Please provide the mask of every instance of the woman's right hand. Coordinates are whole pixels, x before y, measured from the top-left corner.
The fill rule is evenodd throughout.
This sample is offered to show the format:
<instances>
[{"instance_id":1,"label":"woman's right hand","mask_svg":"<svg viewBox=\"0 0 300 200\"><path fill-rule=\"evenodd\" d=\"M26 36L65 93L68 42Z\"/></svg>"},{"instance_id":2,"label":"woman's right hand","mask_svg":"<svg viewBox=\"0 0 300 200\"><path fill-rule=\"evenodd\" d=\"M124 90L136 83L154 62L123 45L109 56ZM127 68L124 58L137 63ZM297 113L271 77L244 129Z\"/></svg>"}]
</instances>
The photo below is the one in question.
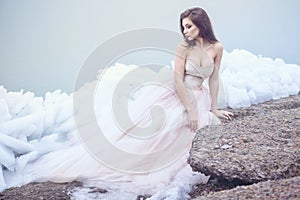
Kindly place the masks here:
<instances>
[{"instance_id":1,"label":"woman's right hand","mask_svg":"<svg viewBox=\"0 0 300 200\"><path fill-rule=\"evenodd\" d=\"M233 116L233 113L228 111L222 110L212 110L212 111L217 117L221 117L226 119L231 120Z\"/></svg>"},{"instance_id":2,"label":"woman's right hand","mask_svg":"<svg viewBox=\"0 0 300 200\"><path fill-rule=\"evenodd\" d=\"M197 114L195 110L192 110L188 111L188 116L189 128L193 131L197 131L198 127L198 119Z\"/></svg>"}]
</instances>

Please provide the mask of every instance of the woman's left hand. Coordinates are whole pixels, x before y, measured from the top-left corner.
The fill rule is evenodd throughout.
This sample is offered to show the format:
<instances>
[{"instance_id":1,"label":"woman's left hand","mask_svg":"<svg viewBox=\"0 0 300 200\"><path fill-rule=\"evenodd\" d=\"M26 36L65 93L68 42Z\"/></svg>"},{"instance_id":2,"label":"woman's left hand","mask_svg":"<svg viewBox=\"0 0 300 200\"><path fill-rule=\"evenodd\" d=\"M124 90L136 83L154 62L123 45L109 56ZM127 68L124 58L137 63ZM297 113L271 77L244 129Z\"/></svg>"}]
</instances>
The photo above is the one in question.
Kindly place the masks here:
<instances>
[{"instance_id":1,"label":"woman's left hand","mask_svg":"<svg viewBox=\"0 0 300 200\"><path fill-rule=\"evenodd\" d=\"M228 111L222 110L213 110L215 111L211 111L218 117L221 117L226 119L231 120L233 116L233 113Z\"/></svg>"}]
</instances>

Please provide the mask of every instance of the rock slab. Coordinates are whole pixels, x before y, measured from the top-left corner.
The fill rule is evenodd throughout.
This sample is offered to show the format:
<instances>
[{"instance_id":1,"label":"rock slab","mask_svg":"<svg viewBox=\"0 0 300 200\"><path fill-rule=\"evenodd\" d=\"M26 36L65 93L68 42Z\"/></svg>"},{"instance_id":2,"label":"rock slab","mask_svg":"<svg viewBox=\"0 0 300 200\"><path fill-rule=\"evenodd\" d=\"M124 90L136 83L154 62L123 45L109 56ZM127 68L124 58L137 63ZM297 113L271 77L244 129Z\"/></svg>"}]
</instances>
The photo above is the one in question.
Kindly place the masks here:
<instances>
[{"instance_id":1,"label":"rock slab","mask_svg":"<svg viewBox=\"0 0 300 200\"><path fill-rule=\"evenodd\" d=\"M198 171L216 178L225 180L242 184L249 184L269 180L283 179L298 176L300 175L300 95L296 95L291 97L261 104L260 105L238 110L235 114L235 118L229 122L224 122L220 126L206 127L200 130L196 135L193 142L188 161L194 171Z\"/></svg>"},{"instance_id":2,"label":"rock slab","mask_svg":"<svg viewBox=\"0 0 300 200\"><path fill-rule=\"evenodd\" d=\"M257 183L252 185L246 186L239 186L233 189L229 190L225 190L217 192L212 192L206 195L196 198L196 200L229 200L252 199L283 199L296 200L300 199L300 176L294 177L289 179L275 180Z\"/></svg>"}]
</instances>

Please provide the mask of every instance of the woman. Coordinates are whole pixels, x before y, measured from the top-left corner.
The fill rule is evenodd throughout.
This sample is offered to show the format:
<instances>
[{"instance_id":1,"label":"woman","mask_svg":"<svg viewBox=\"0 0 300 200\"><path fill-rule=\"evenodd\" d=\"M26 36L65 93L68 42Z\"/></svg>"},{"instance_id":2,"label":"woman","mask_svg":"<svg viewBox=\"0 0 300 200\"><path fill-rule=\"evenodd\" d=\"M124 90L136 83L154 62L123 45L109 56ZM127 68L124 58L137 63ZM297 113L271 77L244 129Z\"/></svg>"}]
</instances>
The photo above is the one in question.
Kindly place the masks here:
<instances>
[{"instance_id":1,"label":"woman","mask_svg":"<svg viewBox=\"0 0 300 200\"><path fill-rule=\"evenodd\" d=\"M193 8L187 10L181 14L180 18L181 30L182 33L186 39L186 41L179 45L177 51L177 55L175 58L175 81L178 94L188 113L189 125L192 130L196 130L202 127L198 127L198 118L195 110L187 97L186 90L184 86L185 81L192 85L192 89L206 90L202 85L204 78L209 77L209 86L211 97L211 110L216 116L225 118L226 119L231 119L233 113L217 109L217 99L219 80L219 71L223 50L223 46L216 38L213 32L210 20L206 12L201 8Z\"/></svg>"},{"instance_id":2,"label":"woman","mask_svg":"<svg viewBox=\"0 0 300 200\"><path fill-rule=\"evenodd\" d=\"M142 92L132 104L136 115L136 124L126 131L118 130L115 125L108 121L102 122L106 118L99 119L105 127L112 144L128 154L116 153L99 143L98 151L101 157L110 159L111 163L100 163L87 153L79 142L63 149L44 155L31 166L28 173L32 175L32 181L48 181L63 182L75 180L83 181L90 180L112 182L121 184L128 183L136 190L143 185L148 189L162 184L167 185L179 174L184 174L185 177L192 176L192 170L186 162L193 138L197 130L207 125L219 123L217 116L231 119L232 113L217 109L218 75L223 49L222 45L216 39L213 33L209 19L205 11L200 8L193 8L182 13L180 17L181 30L186 41L179 44L175 58L175 75L170 86L170 91L166 91L163 87L155 87L154 90ZM162 127L154 126L153 135L144 138L130 137L132 132L138 127L147 126L148 122L161 124L161 117L160 113L149 118L150 107L156 104L164 108L166 120ZM209 90L202 85L204 79L209 77ZM137 110L145 110L142 114ZM142 131L136 133L142 135ZM130 152L133 156L127 156Z\"/></svg>"}]
</instances>

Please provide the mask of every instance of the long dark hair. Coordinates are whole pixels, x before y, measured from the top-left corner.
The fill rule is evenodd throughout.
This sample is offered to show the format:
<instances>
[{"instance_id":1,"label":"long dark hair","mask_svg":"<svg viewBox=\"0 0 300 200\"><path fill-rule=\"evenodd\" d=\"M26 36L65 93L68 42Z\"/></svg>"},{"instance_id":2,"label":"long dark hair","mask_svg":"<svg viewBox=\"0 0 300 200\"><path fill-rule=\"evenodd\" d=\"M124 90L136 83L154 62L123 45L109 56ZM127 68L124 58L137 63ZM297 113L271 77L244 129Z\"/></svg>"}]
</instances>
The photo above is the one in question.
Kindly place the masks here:
<instances>
[{"instance_id":1,"label":"long dark hair","mask_svg":"<svg viewBox=\"0 0 300 200\"><path fill-rule=\"evenodd\" d=\"M195 7L195 8L188 9L182 13L181 12L180 19L180 25L181 31L184 37L185 37L183 31L184 33L184 28L182 24L182 22L184 18L189 17L194 24L200 29L199 36L207 40L211 43L213 43L218 42L213 31L213 29L209 18L205 10L199 7ZM186 42L191 45L195 44L196 43L190 42L186 39Z\"/></svg>"}]
</instances>

